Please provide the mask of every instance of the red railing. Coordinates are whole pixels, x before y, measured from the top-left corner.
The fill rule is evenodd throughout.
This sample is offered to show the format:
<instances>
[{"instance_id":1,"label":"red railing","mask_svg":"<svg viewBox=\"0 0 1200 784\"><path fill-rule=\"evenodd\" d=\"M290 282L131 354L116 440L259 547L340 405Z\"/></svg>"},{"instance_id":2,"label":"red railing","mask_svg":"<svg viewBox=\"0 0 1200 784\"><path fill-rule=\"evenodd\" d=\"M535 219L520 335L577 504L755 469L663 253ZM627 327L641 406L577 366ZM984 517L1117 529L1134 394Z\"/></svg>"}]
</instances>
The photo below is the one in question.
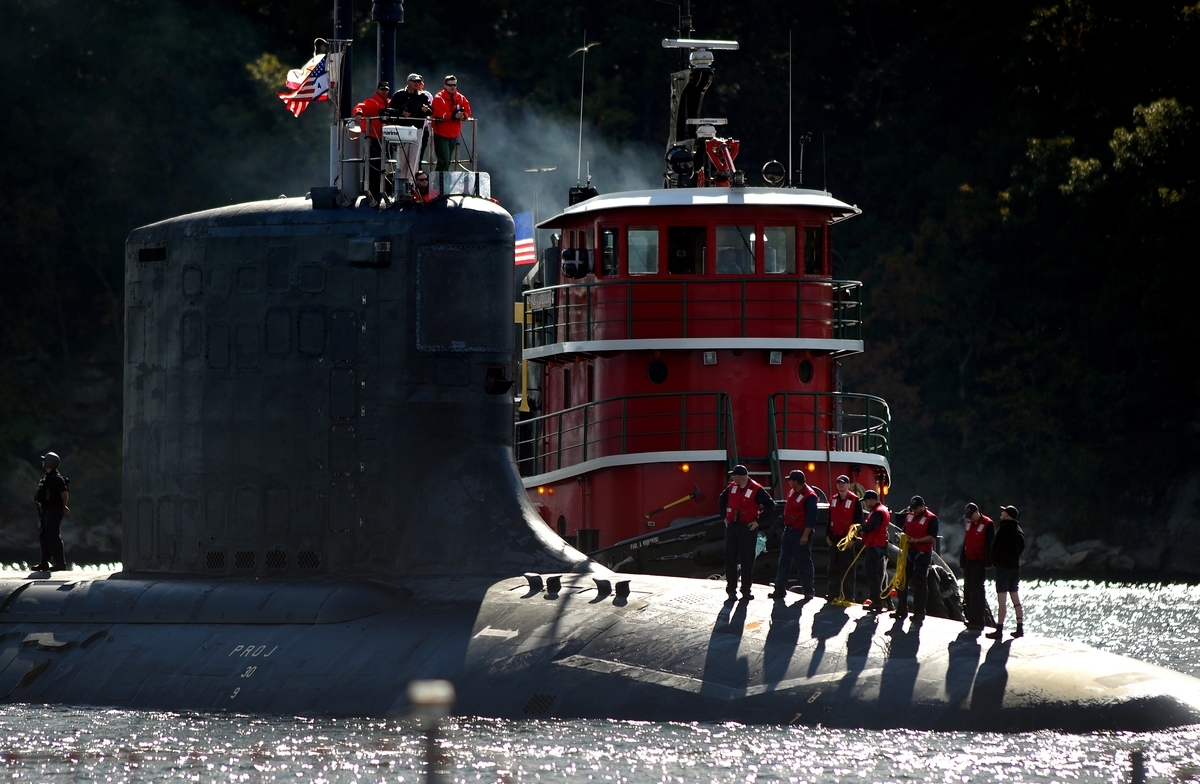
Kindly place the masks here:
<instances>
[{"instance_id":1,"label":"red railing","mask_svg":"<svg viewBox=\"0 0 1200 784\"><path fill-rule=\"evenodd\" d=\"M802 338L862 340L861 283L855 281L773 280L753 278L747 279L680 281L620 281L568 284L529 291L524 295L529 316L524 329L525 349L572 341L689 338Z\"/></svg>"}]
</instances>

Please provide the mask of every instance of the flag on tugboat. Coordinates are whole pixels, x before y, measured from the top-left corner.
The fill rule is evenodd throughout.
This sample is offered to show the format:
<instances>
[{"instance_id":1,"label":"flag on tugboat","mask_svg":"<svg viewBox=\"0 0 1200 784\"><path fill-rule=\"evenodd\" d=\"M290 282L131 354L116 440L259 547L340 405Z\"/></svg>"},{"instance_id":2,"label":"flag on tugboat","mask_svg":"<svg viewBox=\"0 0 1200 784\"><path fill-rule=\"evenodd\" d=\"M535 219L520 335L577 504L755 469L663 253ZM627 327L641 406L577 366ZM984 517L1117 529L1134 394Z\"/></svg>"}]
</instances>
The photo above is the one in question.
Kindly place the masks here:
<instances>
[{"instance_id":1,"label":"flag on tugboat","mask_svg":"<svg viewBox=\"0 0 1200 784\"><path fill-rule=\"evenodd\" d=\"M515 232L515 265L525 265L534 263L537 257L534 238L533 211L528 211L514 216Z\"/></svg>"},{"instance_id":2,"label":"flag on tugboat","mask_svg":"<svg viewBox=\"0 0 1200 784\"><path fill-rule=\"evenodd\" d=\"M323 54L315 56L301 68L289 70L285 83L286 90L277 94L294 116L299 117L308 107L312 101L327 100L330 87L327 66L327 55Z\"/></svg>"}]
</instances>

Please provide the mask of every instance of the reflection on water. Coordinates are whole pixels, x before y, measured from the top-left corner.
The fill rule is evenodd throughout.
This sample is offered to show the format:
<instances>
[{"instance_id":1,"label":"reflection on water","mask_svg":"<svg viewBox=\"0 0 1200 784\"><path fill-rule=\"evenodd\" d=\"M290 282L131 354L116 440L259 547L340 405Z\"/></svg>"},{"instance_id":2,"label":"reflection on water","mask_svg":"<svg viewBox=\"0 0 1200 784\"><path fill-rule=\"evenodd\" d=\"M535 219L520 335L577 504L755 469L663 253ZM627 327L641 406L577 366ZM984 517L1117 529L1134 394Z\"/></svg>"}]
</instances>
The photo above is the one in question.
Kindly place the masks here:
<instances>
[{"instance_id":1,"label":"reflection on water","mask_svg":"<svg viewBox=\"0 0 1200 784\"><path fill-rule=\"evenodd\" d=\"M596 721L507 721L458 718L446 724L443 749L457 782L799 782L1130 781L1130 752L1145 749L1147 781L1200 780L1200 727L1153 734L1101 733L1079 736L1050 733L1010 734L837 731L821 729ZM422 737L409 722L397 720L242 717L88 709L7 706L0 709L0 758L11 779L22 781L217 781L414 782L423 780ZM1029 633L1068 638L1200 676L1200 586L1115 586L1076 582L1029 583L1023 591Z\"/></svg>"}]
</instances>

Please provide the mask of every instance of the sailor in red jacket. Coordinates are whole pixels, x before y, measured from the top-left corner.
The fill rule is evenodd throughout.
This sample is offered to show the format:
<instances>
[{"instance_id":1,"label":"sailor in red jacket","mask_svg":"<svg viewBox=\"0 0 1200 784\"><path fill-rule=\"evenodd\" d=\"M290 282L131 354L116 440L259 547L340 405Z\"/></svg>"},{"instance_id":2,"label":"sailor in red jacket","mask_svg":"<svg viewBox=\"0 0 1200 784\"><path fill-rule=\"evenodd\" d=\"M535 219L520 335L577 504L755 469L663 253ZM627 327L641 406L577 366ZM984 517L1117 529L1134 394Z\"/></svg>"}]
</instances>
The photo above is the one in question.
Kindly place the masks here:
<instances>
[{"instance_id":1,"label":"sailor in red jacket","mask_svg":"<svg viewBox=\"0 0 1200 784\"><path fill-rule=\"evenodd\" d=\"M850 490L850 480L848 476L842 475L836 478L836 492L829 500L829 523L826 536L826 542L829 547L829 559L827 599L834 600L840 597L854 601L856 587L856 577L852 566L857 553L854 542L845 550L839 550L836 545L849 533L852 525L861 525L863 519L859 496Z\"/></svg>"},{"instance_id":2,"label":"sailor in red jacket","mask_svg":"<svg viewBox=\"0 0 1200 784\"><path fill-rule=\"evenodd\" d=\"M924 620L928 595L928 576L932 560L932 554L938 534L938 517L928 509L921 496L915 496L911 499L908 513L903 516L903 528L908 540L908 553L905 586L899 593L897 611L892 615L899 620L907 617L909 605L908 598L911 591L913 598L913 625L920 624Z\"/></svg>"},{"instance_id":3,"label":"sailor in red jacket","mask_svg":"<svg viewBox=\"0 0 1200 784\"><path fill-rule=\"evenodd\" d=\"M368 167L368 190L372 199L377 201L382 195L380 188L380 179L382 164L382 122L379 118L382 111L389 107L390 84L386 80L378 82L376 93L354 106L353 113L367 137L368 145L367 163Z\"/></svg>"},{"instance_id":4,"label":"sailor in red jacket","mask_svg":"<svg viewBox=\"0 0 1200 784\"><path fill-rule=\"evenodd\" d=\"M985 588L986 571L991 565L991 549L995 534L995 527L992 519L982 514L975 503L968 503L964 510L965 537L963 547L960 553L960 562L964 576L964 599L967 629L978 632L984 627L987 604Z\"/></svg>"},{"instance_id":5,"label":"sailor in red jacket","mask_svg":"<svg viewBox=\"0 0 1200 784\"><path fill-rule=\"evenodd\" d=\"M861 531L868 595L864 605L871 612L877 614L884 611L890 603L890 597L886 596L887 582L886 562L888 539L888 528L892 514L886 505L881 503L876 490L867 490L863 497L863 505L868 515Z\"/></svg>"},{"instance_id":6,"label":"sailor in red jacket","mask_svg":"<svg viewBox=\"0 0 1200 784\"><path fill-rule=\"evenodd\" d=\"M817 517L817 494L806 482L805 474L797 469L789 473L786 481L789 489L785 500L784 527L774 589L770 596L777 600L785 597L788 579L792 561L796 561L801 589L807 601L812 598L814 591L814 567L812 559L812 539Z\"/></svg>"},{"instance_id":7,"label":"sailor in red jacket","mask_svg":"<svg viewBox=\"0 0 1200 784\"><path fill-rule=\"evenodd\" d=\"M719 497L719 511L725 522L725 557L727 592L730 600L736 599L737 569L741 567L741 591L742 601L751 600L752 573L760 524L768 523L775 510L775 503L767 490L749 477L749 473L744 465L737 465L732 470L730 483Z\"/></svg>"},{"instance_id":8,"label":"sailor in red jacket","mask_svg":"<svg viewBox=\"0 0 1200 784\"><path fill-rule=\"evenodd\" d=\"M471 118L471 105L465 96L457 92L458 81L456 75L450 74L444 78L444 88L433 97L432 105L436 163L436 171L449 171L454 155L463 120Z\"/></svg>"}]
</instances>

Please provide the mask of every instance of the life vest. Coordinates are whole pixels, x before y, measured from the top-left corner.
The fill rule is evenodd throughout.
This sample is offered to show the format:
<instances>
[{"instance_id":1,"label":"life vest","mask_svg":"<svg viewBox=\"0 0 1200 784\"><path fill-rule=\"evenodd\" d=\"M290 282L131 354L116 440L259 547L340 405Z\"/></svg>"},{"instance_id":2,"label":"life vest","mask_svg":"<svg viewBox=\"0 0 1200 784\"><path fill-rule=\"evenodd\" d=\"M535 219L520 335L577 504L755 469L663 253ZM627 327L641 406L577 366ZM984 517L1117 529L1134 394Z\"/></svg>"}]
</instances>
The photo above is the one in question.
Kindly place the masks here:
<instances>
[{"instance_id":1,"label":"life vest","mask_svg":"<svg viewBox=\"0 0 1200 784\"><path fill-rule=\"evenodd\" d=\"M799 490L789 489L788 494L785 498L784 525L789 528L798 529L805 529L807 521L805 510L805 504L808 498L817 494L806 484Z\"/></svg>"},{"instance_id":2,"label":"life vest","mask_svg":"<svg viewBox=\"0 0 1200 784\"><path fill-rule=\"evenodd\" d=\"M842 499L836 495L831 497L829 509L829 532L831 538L840 539L847 534L854 520L855 506L859 501L859 497L852 492L847 491L846 499Z\"/></svg>"},{"instance_id":3,"label":"life vest","mask_svg":"<svg viewBox=\"0 0 1200 784\"><path fill-rule=\"evenodd\" d=\"M736 482L731 482L727 489L727 511L725 519L727 523L736 522L746 524L756 521L760 513L759 504L754 500L758 492L763 486L750 478L744 488L739 488Z\"/></svg>"},{"instance_id":4,"label":"life vest","mask_svg":"<svg viewBox=\"0 0 1200 784\"><path fill-rule=\"evenodd\" d=\"M889 509L880 502L871 513L881 512L883 519L880 526L874 530L863 534L862 538L863 546L873 548L886 547L888 541L887 536L891 513Z\"/></svg>"},{"instance_id":5,"label":"life vest","mask_svg":"<svg viewBox=\"0 0 1200 784\"><path fill-rule=\"evenodd\" d=\"M911 512L905 515L904 533L909 537L909 551L931 552L934 546L934 542L913 543L912 540L927 536L929 522L935 517L927 510L918 517Z\"/></svg>"},{"instance_id":6,"label":"life vest","mask_svg":"<svg viewBox=\"0 0 1200 784\"><path fill-rule=\"evenodd\" d=\"M994 520L982 514L977 522L967 522L966 526L964 547L966 560L983 561L987 556L986 549L987 529L994 524Z\"/></svg>"}]
</instances>

